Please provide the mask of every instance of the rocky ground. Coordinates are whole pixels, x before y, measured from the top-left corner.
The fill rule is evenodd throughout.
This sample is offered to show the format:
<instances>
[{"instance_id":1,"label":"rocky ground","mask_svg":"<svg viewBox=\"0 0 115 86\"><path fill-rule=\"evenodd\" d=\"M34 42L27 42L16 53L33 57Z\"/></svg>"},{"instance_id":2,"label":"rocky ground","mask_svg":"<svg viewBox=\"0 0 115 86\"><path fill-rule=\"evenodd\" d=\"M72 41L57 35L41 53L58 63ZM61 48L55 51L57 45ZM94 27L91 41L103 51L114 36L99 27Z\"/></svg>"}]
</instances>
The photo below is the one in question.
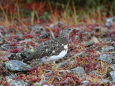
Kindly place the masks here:
<instances>
[{"instance_id":1,"label":"rocky ground","mask_svg":"<svg viewBox=\"0 0 115 86\"><path fill-rule=\"evenodd\" d=\"M36 24L26 27L28 28L18 27L9 27L7 28L3 26L0 26L0 82L1 86L114 86L115 84L115 25L114 21L115 19L114 17L112 18L107 18L104 24L103 25L99 24L80 24L73 26L69 26L61 22L57 22L53 24ZM67 56L60 60L55 63L56 64L52 63L43 64L36 60L34 60L27 62L23 62L24 59L29 57L36 47L41 43L47 40L49 40L58 36L59 31L66 28L67 27L74 29L72 33L70 34L69 47L69 51Z\"/></svg>"}]
</instances>

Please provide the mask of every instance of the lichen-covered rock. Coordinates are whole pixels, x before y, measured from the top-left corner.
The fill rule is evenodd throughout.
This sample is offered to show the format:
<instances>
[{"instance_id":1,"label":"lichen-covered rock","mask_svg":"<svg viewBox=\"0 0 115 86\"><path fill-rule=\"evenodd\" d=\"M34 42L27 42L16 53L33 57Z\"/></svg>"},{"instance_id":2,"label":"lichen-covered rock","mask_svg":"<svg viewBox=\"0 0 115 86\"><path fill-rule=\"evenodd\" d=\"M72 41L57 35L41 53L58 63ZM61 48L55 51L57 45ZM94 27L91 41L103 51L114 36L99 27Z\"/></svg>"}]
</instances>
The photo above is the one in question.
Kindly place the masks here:
<instances>
[{"instance_id":1,"label":"lichen-covered rock","mask_svg":"<svg viewBox=\"0 0 115 86\"><path fill-rule=\"evenodd\" d=\"M115 64L113 64L108 67L113 71L115 71Z\"/></svg>"},{"instance_id":2,"label":"lichen-covered rock","mask_svg":"<svg viewBox=\"0 0 115 86\"><path fill-rule=\"evenodd\" d=\"M115 49L113 46L107 46L103 47L101 51L104 52L110 51L114 51Z\"/></svg>"},{"instance_id":3,"label":"lichen-covered rock","mask_svg":"<svg viewBox=\"0 0 115 86\"><path fill-rule=\"evenodd\" d=\"M112 61L113 56L111 55L105 54L101 54L98 58L98 60L101 60L108 63L111 63Z\"/></svg>"},{"instance_id":4,"label":"lichen-covered rock","mask_svg":"<svg viewBox=\"0 0 115 86\"><path fill-rule=\"evenodd\" d=\"M23 81L24 80L12 80L9 82L9 86L28 86L28 83Z\"/></svg>"},{"instance_id":5,"label":"lichen-covered rock","mask_svg":"<svg viewBox=\"0 0 115 86\"><path fill-rule=\"evenodd\" d=\"M75 73L79 78L79 79L83 79L86 78L86 74L84 68L79 66L79 67L72 69L71 71Z\"/></svg>"},{"instance_id":6,"label":"lichen-covered rock","mask_svg":"<svg viewBox=\"0 0 115 86\"><path fill-rule=\"evenodd\" d=\"M19 72L19 71L23 72L24 71L28 71L31 67L32 66L28 65L25 63L21 61L15 60L11 60L6 62L5 62L3 66L4 66L5 69L15 72Z\"/></svg>"},{"instance_id":7,"label":"lichen-covered rock","mask_svg":"<svg viewBox=\"0 0 115 86\"><path fill-rule=\"evenodd\" d=\"M106 18L105 21L105 26L110 27L114 24L115 24L115 17L109 17L111 18Z\"/></svg>"},{"instance_id":8,"label":"lichen-covered rock","mask_svg":"<svg viewBox=\"0 0 115 86\"><path fill-rule=\"evenodd\" d=\"M112 71L109 73L112 80L113 81L115 81L115 71Z\"/></svg>"}]
</instances>

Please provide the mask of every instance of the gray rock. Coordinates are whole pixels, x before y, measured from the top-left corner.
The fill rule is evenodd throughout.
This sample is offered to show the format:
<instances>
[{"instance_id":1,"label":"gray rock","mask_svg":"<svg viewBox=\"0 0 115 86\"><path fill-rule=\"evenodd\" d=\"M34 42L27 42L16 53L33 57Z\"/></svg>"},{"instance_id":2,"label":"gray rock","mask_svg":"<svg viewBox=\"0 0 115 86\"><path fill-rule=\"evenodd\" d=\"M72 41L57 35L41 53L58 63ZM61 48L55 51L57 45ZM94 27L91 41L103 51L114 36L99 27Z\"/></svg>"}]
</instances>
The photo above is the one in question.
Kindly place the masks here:
<instances>
[{"instance_id":1,"label":"gray rock","mask_svg":"<svg viewBox=\"0 0 115 86\"><path fill-rule=\"evenodd\" d=\"M13 47L8 44L3 44L1 47L2 50L7 50L12 48Z\"/></svg>"},{"instance_id":2,"label":"gray rock","mask_svg":"<svg viewBox=\"0 0 115 86\"><path fill-rule=\"evenodd\" d=\"M72 69L71 71L75 73L79 78L79 79L83 79L86 78L86 74L84 70L84 68L79 66L79 67Z\"/></svg>"},{"instance_id":3,"label":"gray rock","mask_svg":"<svg viewBox=\"0 0 115 86\"><path fill-rule=\"evenodd\" d=\"M115 81L115 71L112 71L109 73L112 80L113 81Z\"/></svg>"},{"instance_id":4,"label":"gray rock","mask_svg":"<svg viewBox=\"0 0 115 86\"><path fill-rule=\"evenodd\" d=\"M28 86L28 83L23 81L24 80L12 80L9 82L9 86Z\"/></svg>"},{"instance_id":5,"label":"gray rock","mask_svg":"<svg viewBox=\"0 0 115 86\"><path fill-rule=\"evenodd\" d=\"M110 51L114 51L115 49L113 46L107 46L103 47L101 51L103 52Z\"/></svg>"},{"instance_id":6,"label":"gray rock","mask_svg":"<svg viewBox=\"0 0 115 86\"><path fill-rule=\"evenodd\" d=\"M104 79L103 79L99 82L103 83L107 83L111 81L110 80Z\"/></svg>"},{"instance_id":7,"label":"gray rock","mask_svg":"<svg viewBox=\"0 0 115 86\"><path fill-rule=\"evenodd\" d=\"M114 71L115 71L115 64L111 65L110 64L110 68Z\"/></svg>"},{"instance_id":8,"label":"gray rock","mask_svg":"<svg viewBox=\"0 0 115 86\"><path fill-rule=\"evenodd\" d=\"M32 39L26 39L18 42L20 43L19 44L26 42L25 43L32 41Z\"/></svg>"},{"instance_id":9,"label":"gray rock","mask_svg":"<svg viewBox=\"0 0 115 86\"><path fill-rule=\"evenodd\" d=\"M88 86L86 85L90 82L86 80L84 81L82 81L82 85L80 86Z\"/></svg>"},{"instance_id":10,"label":"gray rock","mask_svg":"<svg viewBox=\"0 0 115 86\"><path fill-rule=\"evenodd\" d=\"M115 57L112 58L112 63L115 64Z\"/></svg>"},{"instance_id":11,"label":"gray rock","mask_svg":"<svg viewBox=\"0 0 115 86\"><path fill-rule=\"evenodd\" d=\"M6 80L8 83L14 78L18 75L14 74L11 74L6 76L5 75Z\"/></svg>"},{"instance_id":12,"label":"gray rock","mask_svg":"<svg viewBox=\"0 0 115 86\"><path fill-rule=\"evenodd\" d=\"M84 44L86 45L84 46L91 46L95 43L91 40L90 41L86 41Z\"/></svg>"},{"instance_id":13,"label":"gray rock","mask_svg":"<svg viewBox=\"0 0 115 86\"><path fill-rule=\"evenodd\" d=\"M109 38L103 38L102 41L105 42L109 42L113 39Z\"/></svg>"},{"instance_id":14,"label":"gray rock","mask_svg":"<svg viewBox=\"0 0 115 86\"><path fill-rule=\"evenodd\" d=\"M45 80L41 80L41 81L34 83L33 86L42 86L44 82L45 84L46 81Z\"/></svg>"},{"instance_id":15,"label":"gray rock","mask_svg":"<svg viewBox=\"0 0 115 86\"><path fill-rule=\"evenodd\" d=\"M105 21L105 26L110 27L114 24L115 24L115 17L109 17L111 18L106 18Z\"/></svg>"},{"instance_id":16,"label":"gray rock","mask_svg":"<svg viewBox=\"0 0 115 86\"><path fill-rule=\"evenodd\" d=\"M112 61L113 56L111 55L105 54L101 54L98 58L98 60L101 60L108 63L111 63Z\"/></svg>"},{"instance_id":17,"label":"gray rock","mask_svg":"<svg viewBox=\"0 0 115 86\"><path fill-rule=\"evenodd\" d=\"M94 71L89 72L89 74L91 74L99 76L97 72L93 70Z\"/></svg>"},{"instance_id":18,"label":"gray rock","mask_svg":"<svg viewBox=\"0 0 115 86\"><path fill-rule=\"evenodd\" d=\"M15 60L11 60L4 63L4 68L11 71L17 72L21 71L24 72L22 71L27 71L32 67L28 65L27 64L22 62L22 61Z\"/></svg>"},{"instance_id":19,"label":"gray rock","mask_svg":"<svg viewBox=\"0 0 115 86\"><path fill-rule=\"evenodd\" d=\"M77 56L82 57L84 54L84 52L80 52L74 55Z\"/></svg>"}]
</instances>

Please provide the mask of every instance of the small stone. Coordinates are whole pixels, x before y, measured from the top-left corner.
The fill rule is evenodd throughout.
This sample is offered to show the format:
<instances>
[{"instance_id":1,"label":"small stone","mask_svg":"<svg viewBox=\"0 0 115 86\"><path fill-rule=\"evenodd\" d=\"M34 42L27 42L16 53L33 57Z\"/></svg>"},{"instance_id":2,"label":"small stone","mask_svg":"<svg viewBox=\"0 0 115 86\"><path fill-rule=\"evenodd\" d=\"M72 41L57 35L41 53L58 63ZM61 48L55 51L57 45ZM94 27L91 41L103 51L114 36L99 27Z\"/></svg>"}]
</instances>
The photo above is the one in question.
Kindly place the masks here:
<instances>
[{"instance_id":1,"label":"small stone","mask_svg":"<svg viewBox=\"0 0 115 86\"><path fill-rule=\"evenodd\" d=\"M23 81L24 80L12 80L9 82L9 86L28 86L28 83Z\"/></svg>"},{"instance_id":2,"label":"small stone","mask_svg":"<svg viewBox=\"0 0 115 86\"><path fill-rule=\"evenodd\" d=\"M89 47L93 45L94 43L91 39L90 41L87 41L83 44L88 47Z\"/></svg>"},{"instance_id":3,"label":"small stone","mask_svg":"<svg viewBox=\"0 0 115 86\"><path fill-rule=\"evenodd\" d=\"M111 55L105 54L101 54L98 58L98 60L101 60L108 63L111 63L112 61L113 56Z\"/></svg>"},{"instance_id":4,"label":"small stone","mask_svg":"<svg viewBox=\"0 0 115 86\"><path fill-rule=\"evenodd\" d=\"M91 70L93 71L89 72L89 74L93 74L94 75L99 76L97 72L95 70Z\"/></svg>"},{"instance_id":5,"label":"small stone","mask_svg":"<svg viewBox=\"0 0 115 86\"><path fill-rule=\"evenodd\" d=\"M20 43L18 44L25 43L32 41L32 39L26 39L18 42Z\"/></svg>"},{"instance_id":6,"label":"small stone","mask_svg":"<svg viewBox=\"0 0 115 86\"><path fill-rule=\"evenodd\" d=\"M115 64L113 64L109 66L107 70L108 73L112 71L115 71Z\"/></svg>"},{"instance_id":7,"label":"small stone","mask_svg":"<svg viewBox=\"0 0 115 86\"><path fill-rule=\"evenodd\" d=\"M84 52L80 52L74 55L77 56L82 57L84 54Z\"/></svg>"},{"instance_id":8,"label":"small stone","mask_svg":"<svg viewBox=\"0 0 115 86\"><path fill-rule=\"evenodd\" d=\"M8 44L3 44L1 47L2 50L7 50L12 48L13 47Z\"/></svg>"},{"instance_id":9,"label":"small stone","mask_svg":"<svg viewBox=\"0 0 115 86\"><path fill-rule=\"evenodd\" d=\"M115 17L109 17L111 18L106 18L105 21L105 26L110 27L114 24L115 24Z\"/></svg>"},{"instance_id":10,"label":"small stone","mask_svg":"<svg viewBox=\"0 0 115 86\"><path fill-rule=\"evenodd\" d=\"M90 82L86 80L84 81L82 81L82 86L88 86L86 85Z\"/></svg>"},{"instance_id":11,"label":"small stone","mask_svg":"<svg viewBox=\"0 0 115 86\"><path fill-rule=\"evenodd\" d=\"M109 73L112 80L113 81L115 81L115 71L112 71Z\"/></svg>"},{"instance_id":12,"label":"small stone","mask_svg":"<svg viewBox=\"0 0 115 86\"><path fill-rule=\"evenodd\" d=\"M104 79L103 79L99 82L103 83L107 83L111 81L110 80Z\"/></svg>"},{"instance_id":13,"label":"small stone","mask_svg":"<svg viewBox=\"0 0 115 86\"><path fill-rule=\"evenodd\" d=\"M99 41L96 37L92 37L92 39L91 40L95 43L99 43Z\"/></svg>"},{"instance_id":14,"label":"small stone","mask_svg":"<svg viewBox=\"0 0 115 86\"><path fill-rule=\"evenodd\" d=\"M79 67L72 69L71 71L75 73L79 78L79 79L83 79L86 78L86 74L84 68L79 66Z\"/></svg>"},{"instance_id":15,"label":"small stone","mask_svg":"<svg viewBox=\"0 0 115 86\"><path fill-rule=\"evenodd\" d=\"M13 81L11 80L17 76L16 74L11 74L9 75L8 75L5 77L8 83L11 81Z\"/></svg>"},{"instance_id":16,"label":"small stone","mask_svg":"<svg viewBox=\"0 0 115 86\"><path fill-rule=\"evenodd\" d=\"M102 41L105 42L111 42L112 39L110 38L103 38Z\"/></svg>"},{"instance_id":17,"label":"small stone","mask_svg":"<svg viewBox=\"0 0 115 86\"><path fill-rule=\"evenodd\" d=\"M41 80L41 81L34 83L33 86L42 86L44 82L45 84L46 81L45 80Z\"/></svg>"},{"instance_id":18,"label":"small stone","mask_svg":"<svg viewBox=\"0 0 115 86\"><path fill-rule=\"evenodd\" d=\"M103 78L100 82L100 86L113 86L110 80L104 79Z\"/></svg>"},{"instance_id":19,"label":"small stone","mask_svg":"<svg viewBox=\"0 0 115 86\"><path fill-rule=\"evenodd\" d=\"M114 51L115 49L113 46L107 46L103 47L101 51L103 52L110 51Z\"/></svg>"},{"instance_id":20,"label":"small stone","mask_svg":"<svg viewBox=\"0 0 115 86\"><path fill-rule=\"evenodd\" d=\"M27 64L22 62L22 61L15 60L11 60L6 62L5 62L3 66L5 69L16 72L22 71L20 72L27 71L32 67L28 65Z\"/></svg>"},{"instance_id":21,"label":"small stone","mask_svg":"<svg viewBox=\"0 0 115 86\"><path fill-rule=\"evenodd\" d=\"M115 64L115 57L112 58L112 63Z\"/></svg>"}]
</instances>

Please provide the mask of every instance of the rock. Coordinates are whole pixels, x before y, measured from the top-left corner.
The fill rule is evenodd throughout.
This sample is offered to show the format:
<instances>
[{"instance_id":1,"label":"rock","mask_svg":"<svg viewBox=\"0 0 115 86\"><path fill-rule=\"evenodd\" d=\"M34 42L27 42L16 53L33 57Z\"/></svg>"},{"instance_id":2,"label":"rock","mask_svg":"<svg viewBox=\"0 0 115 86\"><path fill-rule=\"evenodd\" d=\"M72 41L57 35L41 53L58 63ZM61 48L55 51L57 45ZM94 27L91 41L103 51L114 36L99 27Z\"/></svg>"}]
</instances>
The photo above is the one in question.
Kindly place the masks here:
<instances>
[{"instance_id":1,"label":"rock","mask_svg":"<svg viewBox=\"0 0 115 86\"><path fill-rule=\"evenodd\" d=\"M104 42L111 42L112 39L108 37L104 38L101 40Z\"/></svg>"},{"instance_id":2,"label":"rock","mask_svg":"<svg viewBox=\"0 0 115 86\"><path fill-rule=\"evenodd\" d=\"M95 43L99 43L99 41L94 35L91 40Z\"/></svg>"},{"instance_id":3,"label":"rock","mask_svg":"<svg viewBox=\"0 0 115 86\"><path fill-rule=\"evenodd\" d=\"M84 70L84 68L79 66L80 67L75 68L71 70L73 72L77 75L79 79L83 79L86 78L86 74Z\"/></svg>"},{"instance_id":4,"label":"rock","mask_svg":"<svg viewBox=\"0 0 115 86\"><path fill-rule=\"evenodd\" d=\"M106 18L105 21L105 26L107 27L111 27L114 23L115 25L115 17L109 17L111 18Z\"/></svg>"},{"instance_id":5,"label":"rock","mask_svg":"<svg viewBox=\"0 0 115 86\"><path fill-rule=\"evenodd\" d=\"M110 51L114 51L115 49L113 46L107 46L103 47L101 51L104 52Z\"/></svg>"},{"instance_id":6,"label":"rock","mask_svg":"<svg viewBox=\"0 0 115 86\"><path fill-rule=\"evenodd\" d=\"M5 69L15 72L20 72L27 71L32 67L28 65L27 64L22 62L22 61L15 60L12 60L5 62L3 66Z\"/></svg>"},{"instance_id":7,"label":"rock","mask_svg":"<svg viewBox=\"0 0 115 86\"><path fill-rule=\"evenodd\" d=\"M19 32L16 34L20 37L17 38L18 41L23 40L23 36L25 36L20 32Z\"/></svg>"},{"instance_id":8,"label":"rock","mask_svg":"<svg viewBox=\"0 0 115 86\"><path fill-rule=\"evenodd\" d=\"M85 41L84 44L85 46L89 47L93 45L95 43L91 40L87 41Z\"/></svg>"},{"instance_id":9,"label":"rock","mask_svg":"<svg viewBox=\"0 0 115 86\"><path fill-rule=\"evenodd\" d=\"M23 81L24 80L12 80L9 82L9 86L28 86L28 83Z\"/></svg>"},{"instance_id":10,"label":"rock","mask_svg":"<svg viewBox=\"0 0 115 86\"><path fill-rule=\"evenodd\" d=\"M41 81L34 83L33 86L43 86L43 83L47 82L45 80L41 80Z\"/></svg>"},{"instance_id":11,"label":"rock","mask_svg":"<svg viewBox=\"0 0 115 86\"><path fill-rule=\"evenodd\" d=\"M12 55L10 52L0 50L0 60L4 60L4 61L9 59Z\"/></svg>"},{"instance_id":12,"label":"rock","mask_svg":"<svg viewBox=\"0 0 115 86\"><path fill-rule=\"evenodd\" d=\"M13 47L9 45L11 44L3 44L1 47L2 50L7 50L12 48Z\"/></svg>"},{"instance_id":13,"label":"rock","mask_svg":"<svg viewBox=\"0 0 115 86\"><path fill-rule=\"evenodd\" d=\"M113 56L111 55L105 54L101 54L98 58L98 60L101 60L108 63L111 63L112 61Z\"/></svg>"},{"instance_id":14,"label":"rock","mask_svg":"<svg viewBox=\"0 0 115 86\"><path fill-rule=\"evenodd\" d=\"M110 80L104 79L103 79L99 82L103 83L107 83L111 81Z\"/></svg>"},{"instance_id":15,"label":"rock","mask_svg":"<svg viewBox=\"0 0 115 86\"><path fill-rule=\"evenodd\" d=\"M18 44L25 43L32 41L32 39L26 39L18 42L20 43Z\"/></svg>"},{"instance_id":16,"label":"rock","mask_svg":"<svg viewBox=\"0 0 115 86\"><path fill-rule=\"evenodd\" d=\"M17 76L16 74L11 74L6 76L5 77L7 82L9 83L11 81L13 81L11 80Z\"/></svg>"},{"instance_id":17,"label":"rock","mask_svg":"<svg viewBox=\"0 0 115 86\"><path fill-rule=\"evenodd\" d=\"M95 70L91 70L93 71L89 72L89 74L93 74L94 75L99 76L97 72Z\"/></svg>"},{"instance_id":18,"label":"rock","mask_svg":"<svg viewBox=\"0 0 115 86\"><path fill-rule=\"evenodd\" d=\"M115 64L113 64L109 66L107 70L108 73L112 71L115 71Z\"/></svg>"},{"instance_id":19,"label":"rock","mask_svg":"<svg viewBox=\"0 0 115 86\"><path fill-rule=\"evenodd\" d=\"M79 57L85 57L90 55L86 53L81 51L81 52L76 53L74 56L81 58ZM86 47L86 49L87 49L87 48Z\"/></svg>"},{"instance_id":20,"label":"rock","mask_svg":"<svg viewBox=\"0 0 115 86\"><path fill-rule=\"evenodd\" d=\"M86 80L84 81L82 81L82 85L80 86L88 86L86 85L90 82Z\"/></svg>"},{"instance_id":21,"label":"rock","mask_svg":"<svg viewBox=\"0 0 115 86\"><path fill-rule=\"evenodd\" d=\"M113 81L115 81L115 71L112 71L109 73L112 80Z\"/></svg>"},{"instance_id":22,"label":"rock","mask_svg":"<svg viewBox=\"0 0 115 86\"><path fill-rule=\"evenodd\" d=\"M13 78L14 78L18 75L14 74L10 74L12 75L9 75L5 77L7 82L8 82L9 86L28 86L28 83L23 81L24 80L13 80Z\"/></svg>"},{"instance_id":23,"label":"rock","mask_svg":"<svg viewBox=\"0 0 115 86\"><path fill-rule=\"evenodd\" d=\"M102 79L100 82L100 85L98 86L113 86L110 80L106 79Z\"/></svg>"},{"instance_id":24,"label":"rock","mask_svg":"<svg viewBox=\"0 0 115 86\"><path fill-rule=\"evenodd\" d=\"M112 63L115 64L115 57L112 58Z\"/></svg>"}]
</instances>

